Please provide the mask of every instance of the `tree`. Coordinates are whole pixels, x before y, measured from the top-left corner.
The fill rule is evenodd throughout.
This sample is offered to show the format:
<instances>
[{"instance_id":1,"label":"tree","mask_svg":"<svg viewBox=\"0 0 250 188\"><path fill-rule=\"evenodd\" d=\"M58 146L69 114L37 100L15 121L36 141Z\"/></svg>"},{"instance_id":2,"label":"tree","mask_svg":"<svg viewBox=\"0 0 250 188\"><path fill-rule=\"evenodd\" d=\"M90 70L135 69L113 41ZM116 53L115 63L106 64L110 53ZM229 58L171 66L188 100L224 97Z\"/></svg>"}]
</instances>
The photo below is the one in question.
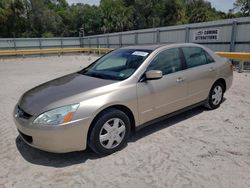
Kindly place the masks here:
<instances>
[{"instance_id":1,"label":"tree","mask_svg":"<svg viewBox=\"0 0 250 188\"><path fill-rule=\"evenodd\" d=\"M43 0L30 0L31 9L30 10L29 15L30 13L30 18L29 23L30 21L31 28L35 36L40 37L44 36L43 35L43 33L50 33L50 36L56 35L60 33L60 31L59 31L62 21L61 17L58 16L53 10L48 8L44 2Z\"/></svg>"},{"instance_id":2,"label":"tree","mask_svg":"<svg viewBox=\"0 0 250 188\"><path fill-rule=\"evenodd\" d=\"M240 10L242 12L243 16L250 16L250 0L236 0L236 3L235 1L234 6Z\"/></svg>"},{"instance_id":3,"label":"tree","mask_svg":"<svg viewBox=\"0 0 250 188\"><path fill-rule=\"evenodd\" d=\"M7 3L8 5L7 1L8 2L7 0L3 0L1 1L0 2L0 24L5 22L7 18L8 12L7 5L8 7Z\"/></svg>"},{"instance_id":4,"label":"tree","mask_svg":"<svg viewBox=\"0 0 250 188\"><path fill-rule=\"evenodd\" d=\"M21 35L25 30L26 19L25 16L25 6L26 0L17 0L11 1L3 0L0 4L0 28L0 35L4 37L6 36L15 37L20 37Z\"/></svg>"},{"instance_id":5,"label":"tree","mask_svg":"<svg viewBox=\"0 0 250 188\"><path fill-rule=\"evenodd\" d=\"M186 0L187 6L186 11L186 15L189 23L197 23L201 22L210 21L227 18L225 13L218 11L214 8L212 8L211 3L207 1L201 0L188 0L187 2Z\"/></svg>"},{"instance_id":6,"label":"tree","mask_svg":"<svg viewBox=\"0 0 250 188\"><path fill-rule=\"evenodd\" d=\"M79 30L79 28L83 28L85 33L85 35L91 35L101 33L101 21L102 23L101 17L101 13L100 9L96 6L91 6L87 4L83 5L84 4L78 4L71 7L71 14L73 15L73 19L72 23L74 23L74 29L77 33Z\"/></svg>"},{"instance_id":7,"label":"tree","mask_svg":"<svg viewBox=\"0 0 250 188\"><path fill-rule=\"evenodd\" d=\"M104 33L109 32L114 32L121 31L129 29L131 29L133 25L132 19L132 15L133 13L131 8L130 7L126 7L123 1L121 0L101 0L100 4L100 8L102 21L102 27L101 25L102 30Z\"/></svg>"},{"instance_id":8,"label":"tree","mask_svg":"<svg viewBox=\"0 0 250 188\"><path fill-rule=\"evenodd\" d=\"M208 21L208 13L211 8L211 4L208 2L201 0L190 0L187 5L187 15L189 19L189 23L196 23Z\"/></svg>"},{"instance_id":9,"label":"tree","mask_svg":"<svg viewBox=\"0 0 250 188\"><path fill-rule=\"evenodd\" d=\"M165 0L167 1L163 1L163 5L164 9L163 9L161 14L159 15L161 20L163 21L161 23L160 26L164 26L173 25L177 23L179 17L178 16L179 9L181 8L178 3L177 4L175 0ZM161 19L162 18L164 19Z\"/></svg>"},{"instance_id":10,"label":"tree","mask_svg":"<svg viewBox=\"0 0 250 188\"><path fill-rule=\"evenodd\" d=\"M209 21L227 18L232 18L249 15L249 0L236 0L235 5L240 11L236 13L230 12L228 14L218 11L214 8L212 8L210 3L205 0L101 0L98 6L80 3L69 5L66 0L0 0L0 37L49 37L72 36L79 36L79 29L83 28L85 35L90 35L131 30L182 24Z\"/></svg>"}]
</instances>

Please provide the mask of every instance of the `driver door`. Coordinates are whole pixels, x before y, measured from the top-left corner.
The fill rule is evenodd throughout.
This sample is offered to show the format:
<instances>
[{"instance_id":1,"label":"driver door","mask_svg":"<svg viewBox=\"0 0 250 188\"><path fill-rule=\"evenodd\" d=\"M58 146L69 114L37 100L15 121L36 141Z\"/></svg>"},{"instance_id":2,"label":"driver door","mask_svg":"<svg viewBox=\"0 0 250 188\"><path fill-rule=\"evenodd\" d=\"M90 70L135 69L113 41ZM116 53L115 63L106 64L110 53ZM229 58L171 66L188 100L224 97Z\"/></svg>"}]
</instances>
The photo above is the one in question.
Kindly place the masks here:
<instances>
[{"instance_id":1,"label":"driver door","mask_svg":"<svg viewBox=\"0 0 250 188\"><path fill-rule=\"evenodd\" d=\"M138 103L140 125L154 119L165 115L183 108L187 106L187 90L186 75L184 70L183 72L183 63L180 55L180 51L178 48L162 50L153 60L148 67L147 70L161 70L163 74L163 78L156 80L148 80L141 82L137 83Z\"/></svg>"}]
</instances>

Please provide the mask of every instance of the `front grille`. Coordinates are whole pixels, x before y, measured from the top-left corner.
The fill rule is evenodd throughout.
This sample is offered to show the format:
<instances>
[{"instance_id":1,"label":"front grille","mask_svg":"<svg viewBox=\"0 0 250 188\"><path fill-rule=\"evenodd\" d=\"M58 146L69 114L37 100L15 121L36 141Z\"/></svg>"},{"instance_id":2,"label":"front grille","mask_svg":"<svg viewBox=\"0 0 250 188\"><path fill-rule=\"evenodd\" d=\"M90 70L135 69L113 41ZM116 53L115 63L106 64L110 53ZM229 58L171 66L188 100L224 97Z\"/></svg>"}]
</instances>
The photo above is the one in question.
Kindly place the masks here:
<instances>
[{"instance_id":1,"label":"front grille","mask_svg":"<svg viewBox=\"0 0 250 188\"><path fill-rule=\"evenodd\" d=\"M17 113L18 117L25 119L28 119L32 117L33 116L27 113L22 109L18 106L17 109Z\"/></svg>"},{"instance_id":2,"label":"front grille","mask_svg":"<svg viewBox=\"0 0 250 188\"><path fill-rule=\"evenodd\" d=\"M19 130L18 131L21 136L26 142L31 143L33 142L33 140L32 136L27 135L23 133Z\"/></svg>"}]
</instances>

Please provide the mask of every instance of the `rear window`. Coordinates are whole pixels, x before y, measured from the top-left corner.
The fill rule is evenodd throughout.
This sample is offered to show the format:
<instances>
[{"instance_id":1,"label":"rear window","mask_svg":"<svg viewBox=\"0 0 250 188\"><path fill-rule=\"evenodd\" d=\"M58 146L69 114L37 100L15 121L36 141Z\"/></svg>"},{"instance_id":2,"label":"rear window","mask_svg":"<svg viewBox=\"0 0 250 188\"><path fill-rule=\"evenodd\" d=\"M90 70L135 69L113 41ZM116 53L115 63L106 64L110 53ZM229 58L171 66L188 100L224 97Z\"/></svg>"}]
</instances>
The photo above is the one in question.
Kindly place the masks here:
<instances>
[{"instance_id":1,"label":"rear window","mask_svg":"<svg viewBox=\"0 0 250 188\"><path fill-rule=\"evenodd\" d=\"M173 48L175 49L168 49L159 53L154 59L151 63L148 68L148 70L161 70L163 74L164 75L169 74L180 71L182 69L182 65L181 60L179 54L179 49L177 48Z\"/></svg>"}]
</instances>

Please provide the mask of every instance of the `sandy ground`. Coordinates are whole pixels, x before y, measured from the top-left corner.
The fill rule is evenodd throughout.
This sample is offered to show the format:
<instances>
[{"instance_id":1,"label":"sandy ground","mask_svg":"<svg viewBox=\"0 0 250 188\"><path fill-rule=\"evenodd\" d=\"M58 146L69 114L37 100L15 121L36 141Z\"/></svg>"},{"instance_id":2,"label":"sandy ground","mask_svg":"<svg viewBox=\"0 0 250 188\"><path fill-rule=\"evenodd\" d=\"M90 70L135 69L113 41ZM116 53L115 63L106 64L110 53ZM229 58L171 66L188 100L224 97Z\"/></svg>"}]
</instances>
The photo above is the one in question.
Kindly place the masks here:
<instances>
[{"instance_id":1,"label":"sandy ground","mask_svg":"<svg viewBox=\"0 0 250 188\"><path fill-rule=\"evenodd\" d=\"M201 187L214 188L218 187L233 188L241 188L250 187L250 73L234 73L234 83L232 88L225 96L225 100L219 109L212 111L208 111L201 107L191 110L167 120L147 127L133 135L126 148L112 155L101 158L89 150L65 154L53 154L34 149L26 145L19 137L12 119L12 111L14 106L22 93L38 84L60 76L80 69L94 59L79 55L74 56L25 58L11 59L0 59L0 183L0 187L102 187Z\"/></svg>"}]
</instances>

